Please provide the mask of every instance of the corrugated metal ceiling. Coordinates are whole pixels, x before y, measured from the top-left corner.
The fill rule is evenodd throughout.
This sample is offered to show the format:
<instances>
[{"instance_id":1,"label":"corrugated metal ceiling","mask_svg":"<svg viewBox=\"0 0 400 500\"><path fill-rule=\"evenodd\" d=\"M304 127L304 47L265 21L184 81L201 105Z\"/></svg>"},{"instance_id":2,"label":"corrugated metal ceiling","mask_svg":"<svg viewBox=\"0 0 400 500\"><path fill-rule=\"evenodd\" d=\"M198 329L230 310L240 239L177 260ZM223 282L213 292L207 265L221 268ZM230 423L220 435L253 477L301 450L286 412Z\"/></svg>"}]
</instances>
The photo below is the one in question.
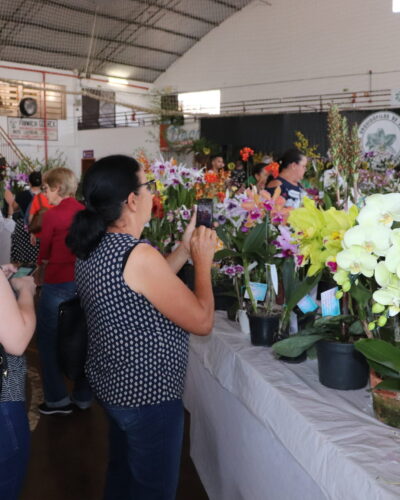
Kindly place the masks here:
<instances>
[{"instance_id":1,"label":"corrugated metal ceiling","mask_svg":"<svg viewBox=\"0 0 400 500\"><path fill-rule=\"evenodd\" d=\"M82 74L99 74L152 82L176 60L210 31L250 2L251 0L47 0L0 0L0 59L10 61L78 71Z\"/></svg>"}]
</instances>

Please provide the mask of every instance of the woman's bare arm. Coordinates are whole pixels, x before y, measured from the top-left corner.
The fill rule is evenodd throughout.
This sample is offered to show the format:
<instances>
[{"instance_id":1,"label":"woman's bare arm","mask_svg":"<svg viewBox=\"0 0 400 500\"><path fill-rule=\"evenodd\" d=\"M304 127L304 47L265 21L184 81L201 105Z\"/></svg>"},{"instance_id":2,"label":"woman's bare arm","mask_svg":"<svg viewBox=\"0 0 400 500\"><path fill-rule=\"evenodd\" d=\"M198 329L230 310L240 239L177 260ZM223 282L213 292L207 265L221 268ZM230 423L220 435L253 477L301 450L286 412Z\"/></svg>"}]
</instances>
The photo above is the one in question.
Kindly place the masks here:
<instances>
[{"instance_id":1,"label":"woman's bare arm","mask_svg":"<svg viewBox=\"0 0 400 500\"><path fill-rule=\"evenodd\" d=\"M211 266L216 245L216 235L214 231L202 227L197 229L192 238L191 253L195 268L195 292L191 292L186 286L175 274L168 263L157 250L146 244L140 244L133 250L127 262L124 273L125 281L132 290L142 294L164 315L180 327L194 334L201 335L207 335L212 329L214 317L214 302L211 281Z\"/></svg>"},{"instance_id":2,"label":"woman's bare arm","mask_svg":"<svg viewBox=\"0 0 400 500\"><path fill-rule=\"evenodd\" d=\"M16 300L12 289L4 273L0 270L0 343L2 343L7 353L15 355L22 355L26 348L34 332L36 323L33 297L35 292L36 287L32 277L19 278L12 280L13 286L19 296Z\"/></svg>"}]
</instances>

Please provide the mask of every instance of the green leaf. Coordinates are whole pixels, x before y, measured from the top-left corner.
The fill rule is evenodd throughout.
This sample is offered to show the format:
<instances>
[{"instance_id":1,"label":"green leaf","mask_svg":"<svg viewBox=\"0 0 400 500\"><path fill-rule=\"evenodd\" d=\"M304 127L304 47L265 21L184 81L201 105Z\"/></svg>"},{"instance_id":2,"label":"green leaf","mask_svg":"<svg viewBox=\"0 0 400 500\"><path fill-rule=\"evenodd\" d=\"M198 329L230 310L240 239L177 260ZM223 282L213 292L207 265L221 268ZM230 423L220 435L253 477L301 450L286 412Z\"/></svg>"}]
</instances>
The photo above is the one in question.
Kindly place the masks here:
<instances>
[{"instance_id":1,"label":"green leaf","mask_svg":"<svg viewBox=\"0 0 400 500\"><path fill-rule=\"evenodd\" d=\"M369 360L374 361L389 368L397 373L400 373L400 349L385 341L378 339L361 339L354 344L356 349L360 351Z\"/></svg>"},{"instance_id":2,"label":"green leaf","mask_svg":"<svg viewBox=\"0 0 400 500\"><path fill-rule=\"evenodd\" d=\"M400 374L392 370L381 364L367 359L367 361L371 369L372 369L379 375L385 378L385 377L396 378L400 379Z\"/></svg>"},{"instance_id":3,"label":"green leaf","mask_svg":"<svg viewBox=\"0 0 400 500\"><path fill-rule=\"evenodd\" d=\"M330 196L326 193L324 193L323 199L325 207L326 211L327 210L333 206Z\"/></svg>"},{"instance_id":4,"label":"green leaf","mask_svg":"<svg viewBox=\"0 0 400 500\"><path fill-rule=\"evenodd\" d=\"M320 334L321 335L293 335L286 339L280 341L274 344L272 348L275 353L280 356L294 357L298 356L315 344L319 340L320 340L326 337Z\"/></svg>"},{"instance_id":5,"label":"green leaf","mask_svg":"<svg viewBox=\"0 0 400 500\"><path fill-rule=\"evenodd\" d=\"M215 261L223 260L224 258L231 257L238 257L241 255L236 252L232 250L228 249L223 249L215 253L214 258Z\"/></svg>"},{"instance_id":6,"label":"green leaf","mask_svg":"<svg viewBox=\"0 0 400 500\"><path fill-rule=\"evenodd\" d=\"M351 324L349 331L352 335L362 335L364 332L362 324L360 320L358 320Z\"/></svg>"},{"instance_id":7,"label":"green leaf","mask_svg":"<svg viewBox=\"0 0 400 500\"><path fill-rule=\"evenodd\" d=\"M266 231L265 222L258 224L248 233L243 246L243 252L248 254L251 253L255 253L260 251L266 239Z\"/></svg>"},{"instance_id":8,"label":"green leaf","mask_svg":"<svg viewBox=\"0 0 400 500\"><path fill-rule=\"evenodd\" d=\"M351 288L350 291L350 295L354 298L357 303L358 307L362 309L366 308L369 301L371 298L372 294L359 280L358 284L353 283Z\"/></svg>"},{"instance_id":9,"label":"green leaf","mask_svg":"<svg viewBox=\"0 0 400 500\"><path fill-rule=\"evenodd\" d=\"M400 391L400 379L394 378L386 378L376 386L375 385L374 389L381 389L395 391Z\"/></svg>"}]
</instances>

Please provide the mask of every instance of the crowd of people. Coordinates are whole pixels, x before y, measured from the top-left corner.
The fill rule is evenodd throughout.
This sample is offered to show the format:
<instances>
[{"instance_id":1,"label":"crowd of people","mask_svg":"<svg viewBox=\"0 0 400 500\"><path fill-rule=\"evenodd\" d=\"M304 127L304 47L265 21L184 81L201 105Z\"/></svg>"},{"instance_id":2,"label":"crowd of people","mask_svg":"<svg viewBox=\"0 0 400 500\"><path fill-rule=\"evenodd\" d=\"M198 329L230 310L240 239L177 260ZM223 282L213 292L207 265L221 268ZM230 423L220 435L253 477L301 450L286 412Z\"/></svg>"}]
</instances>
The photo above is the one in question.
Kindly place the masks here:
<instances>
[{"instance_id":1,"label":"crowd of people","mask_svg":"<svg viewBox=\"0 0 400 500\"><path fill-rule=\"evenodd\" d=\"M7 214L0 216L0 243L3 230L12 233L11 248L2 248L0 279L0 378L0 499L17 500L22 485L29 457L29 429L24 401L26 368L24 352L35 331L45 398L37 410L44 415L69 415L77 408L87 410L95 399L103 407L109 422L109 458L104 498L110 500L133 498L140 500L174 500L178 482L183 430L183 413L182 396L187 364L189 335L208 335L213 327L214 301L211 280L211 268L217 241L216 232L203 226L196 228L194 214L177 248L165 258L146 240L141 239L142 231L152 214L154 181L147 181L143 168L131 157L116 155L100 159L91 166L82 181L83 204L76 200L77 178L68 168L53 168L43 175L35 171L29 176L30 189L16 196L6 190ZM87 319L88 343L85 376L76 381L71 394L67 389L57 355L57 326L59 305L78 294ZM279 164L279 176L271 180L264 162L253 167L251 181L238 170L235 181L242 179L239 189L254 184L258 190L274 190L279 186L282 195L292 207L299 203L302 195L301 181L308 161L300 152L291 150L286 153ZM16 267L6 263L7 251L12 262L36 262L39 267L35 277L13 277ZM195 269L195 286L192 292L176 275L190 257ZM210 168L217 174L225 167L222 155L215 155Z\"/></svg>"}]
</instances>

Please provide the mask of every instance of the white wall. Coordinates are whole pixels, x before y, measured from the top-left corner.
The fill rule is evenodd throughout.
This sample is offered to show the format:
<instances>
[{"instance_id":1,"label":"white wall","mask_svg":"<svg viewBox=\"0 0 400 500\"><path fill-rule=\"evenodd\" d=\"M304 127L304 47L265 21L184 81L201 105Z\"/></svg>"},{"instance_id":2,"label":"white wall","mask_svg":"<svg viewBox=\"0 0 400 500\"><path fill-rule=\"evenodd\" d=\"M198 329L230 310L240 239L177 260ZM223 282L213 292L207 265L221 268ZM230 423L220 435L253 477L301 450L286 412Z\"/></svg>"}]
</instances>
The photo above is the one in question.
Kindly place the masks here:
<instances>
[{"instance_id":1,"label":"white wall","mask_svg":"<svg viewBox=\"0 0 400 500\"><path fill-rule=\"evenodd\" d=\"M157 149L158 141L145 142L150 138L151 127L104 129L85 131L78 131L76 126L81 113L81 97L70 94L67 98L67 120L58 120L58 141L48 141L48 156L53 157L59 152L63 152L67 160L67 165L79 175L81 170L82 150L87 149L94 149L94 153L97 158L108 154L119 153L132 154L137 148L151 146ZM142 89L110 85L106 82L104 77L94 77L90 80L84 79L77 79L73 73L61 70L23 65L4 61L0 61L0 78L17 80L29 82L41 83L45 73L46 82L52 84L65 85L68 90L78 92L83 87L97 88L116 92L116 100L123 103L135 104L139 106L149 107L151 103L150 93L152 88L151 84L129 81L133 85L137 84L146 88ZM45 146L44 141L21 140L14 140L23 153L32 159L44 160L45 154ZM0 124L7 132L7 117L0 115Z\"/></svg>"},{"instance_id":2,"label":"white wall","mask_svg":"<svg viewBox=\"0 0 400 500\"><path fill-rule=\"evenodd\" d=\"M400 14L392 14L392 0L270 0L266 2L256 0L213 30L168 69L154 84L159 88L173 86L180 92L213 89L221 89L221 102L229 102L247 99L310 95L334 92L368 90L369 85L368 71L373 70L372 89L400 88L400 59L397 52L400 42Z\"/></svg>"}]
</instances>

